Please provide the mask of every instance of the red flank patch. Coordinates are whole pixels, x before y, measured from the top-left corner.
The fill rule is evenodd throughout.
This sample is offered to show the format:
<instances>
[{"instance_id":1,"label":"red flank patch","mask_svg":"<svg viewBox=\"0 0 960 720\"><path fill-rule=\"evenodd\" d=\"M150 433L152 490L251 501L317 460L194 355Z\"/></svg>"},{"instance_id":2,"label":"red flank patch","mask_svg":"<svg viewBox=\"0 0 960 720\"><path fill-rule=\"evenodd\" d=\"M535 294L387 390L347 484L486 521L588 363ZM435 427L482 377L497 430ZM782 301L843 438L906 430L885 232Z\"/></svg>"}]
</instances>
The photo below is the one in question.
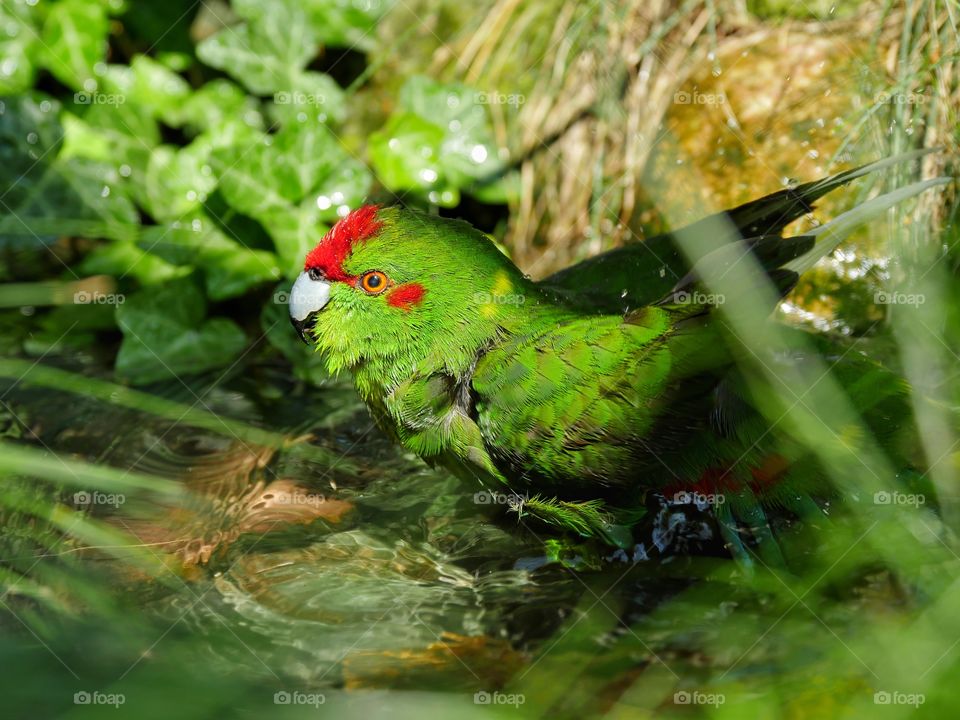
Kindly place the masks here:
<instances>
[{"instance_id":1,"label":"red flank patch","mask_svg":"<svg viewBox=\"0 0 960 720\"><path fill-rule=\"evenodd\" d=\"M352 278L343 268L343 264L355 244L369 238L378 232L383 225L377 216L380 207L376 205L363 205L337 222L306 257L304 270L320 269L330 281L343 281Z\"/></svg>"},{"instance_id":2,"label":"red flank patch","mask_svg":"<svg viewBox=\"0 0 960 720\"><path fill-rule=\"evenodd\" d=\"M424 287L418 283L406 283L396 287L388 293L387 298L388 304L408 311L413 307L421 302L425 293Z\"/></svg>"}]
</instances>

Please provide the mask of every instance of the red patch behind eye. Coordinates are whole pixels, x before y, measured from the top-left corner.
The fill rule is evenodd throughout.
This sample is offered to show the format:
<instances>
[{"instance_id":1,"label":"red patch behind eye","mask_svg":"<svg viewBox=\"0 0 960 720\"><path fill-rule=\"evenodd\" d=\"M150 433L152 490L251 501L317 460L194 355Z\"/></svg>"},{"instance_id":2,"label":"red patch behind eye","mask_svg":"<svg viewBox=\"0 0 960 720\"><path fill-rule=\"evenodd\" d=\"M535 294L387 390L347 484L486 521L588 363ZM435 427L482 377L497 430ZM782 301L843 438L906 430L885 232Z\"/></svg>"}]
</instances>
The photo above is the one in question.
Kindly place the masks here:
<instances>
[{"instance_id":1,"label":"red patch behind eye","mask_svg":"<svg viewBox=\"0 0 960 720\"><path fill-rule=\"evenodd\" d=\"M406 283L396 287L387 294L387 301L389 305L408 311L421 302L425 293L425 288L421 285L417 283Z\"/></svg>"},{"instance_id":2,"label":"red patch behind eye","mask_svg":"<svg viewBox=\"0 0 960 720\"><path fill-rule=\"evenodd\" d=\"M320 269L328 279L334 281L348 280L352 278L342 266L355 244L371 237L382 228L383 222L376 216L381 207L377 205L363 205L337 222L306 257L304 270Z\"/></svg>"}]
</instances>

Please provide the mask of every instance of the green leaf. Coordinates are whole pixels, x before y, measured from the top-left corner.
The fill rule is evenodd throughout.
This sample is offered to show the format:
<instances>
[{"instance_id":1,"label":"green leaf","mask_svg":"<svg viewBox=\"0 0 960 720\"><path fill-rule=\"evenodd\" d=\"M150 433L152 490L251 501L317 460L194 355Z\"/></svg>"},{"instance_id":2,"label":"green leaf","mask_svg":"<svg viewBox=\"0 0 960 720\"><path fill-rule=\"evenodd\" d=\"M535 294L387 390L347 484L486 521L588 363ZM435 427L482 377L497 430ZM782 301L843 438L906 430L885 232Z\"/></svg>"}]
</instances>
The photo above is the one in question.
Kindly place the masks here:
<instances>
[{"instance_id":1,"label":"green leaf","mask_svg":"<svg viewBox=\"0 0 960 720\"><path fill-rule=\"evenodd\" d=\"M383 129L371 135L368 152L379 177L389 189L396 191L414 191L426 197L434 204L453 206L459 202L459 190L468 187L476 180L488 177L499 168L487 114L479 94L464 85L454 84L444 85L423 77L412 77L403 87L400 94L400 109L392 115Z\"/></svg>"},{"instance_id":2,"label":"green leaf","mask_svg":"<svg viewBox=\"0 0 960 720\"><path fill-rule=\"evenodd\" d=\"M119 233L123 228L138 224L139 218L135 208L129 199L115 169L103 163L84 159L72 158L66 161L59 160L52 164L36 163L9 189L0 206L0 214L8 212L16 216L17 224L5 224L8 232L44 240L40 232L31 230L32 221L54 218L68 218L72 220L93 220L101 222Z\"/></svg>"},{"instance_id":3,"label":"green leaf","mask_svg":"<svg viewBox=\"0 0 960 720\"><path fill-rule=\"evenodd\" d=\"M266 138L262 136L258 143L249 147L231 146L215 150L210 157L219 181L220 191L231 206L238 211L256 219L262 218L266 212L287 209L289 204L285 193L291 193L293 188L283 188L279 174L273 163L276 154L271 152Z\"/></svg>"},{"instance_id":4,"label":"green leaf","mask_svg":"<svg viewBox=\"0 0 960 720\"><path fill-rule=\"evenodd\" d=\"M452 183L460 187L471 180L488 175L497 168L496 149L485 106L480 101L483 95L462 84L442 84L422 76L414 76L406 82L400 93L400 106L428 121L435 123L443 132L440 155L444 173Z\"/></svg>"},{"instance_id":5,"label":"green leaf","mask_svg":"<svg viewBox=\"0 0 960 720\"><path fill-rule=\"evenodd\" d=\"M425 190L439 187L441 183L440 149L443 141L443 132L440 127L410 112L401 112L391 116L383 129L371 135L368 148L370 158L378 176L390 190Z\"/></svg>"},{"instance_id":6,"label":"green leaf","mask_svg":"<svg viewBox=\"0 0 960 720\"><path fill-rule=\"evenodd\" d=\"M305 72L297 74L289 87L274 94L274 100L270 110L271 117L282 126L312 121L321 123L342 121L346 112L344 92L330 76L314 72Z\"/></svg>"},{"instance_id":7,"label":"green leaf","mask_svg":"<svg viewBox=\"0 0 960 720\"><path fill-rule=\"evenodd\" d=\"M34 92L26 95L0 99L0 159L4 159L4 167L0 167L0 173L8 169L7 162L18 156L25 156L31 163L46 155L48 160L54 159L49 155L55 155L55 148L63 139L64 130L59 119L61 104L56 100L41 93Z\"/></svg>"},{"instance_id":8,"label":"green leaf","mask_svg":"<svg viewBox=\"0 0 960 720\"><path fill-rule=\"evenodd\" d=\"M46 51L43 55L43 64L57 79L77 91L94 92L98 88L95 66L104 60L107 47L108 21L104 6L96 0L62 0L51 7L43 27L42 38Z\"/></svg>"},{"instance_id":9,"label":"green leaf","mask_svg":"<svg viewBox=\"0 0 960 720\"><path fill-rule=\"evenodd\" d=\"M252 129L263 129L263 119L256 99L248 95L237 85L225 79L217 79L207 83L190 95L183 104L180 112L183 122L196 131L211 131L230 125L243 124Z\"/></svg>"},{"instance_id":10,"label":"green leaf","mask_svg":"<svg viewBox=\"0 0 960 720\"><path fill-rule=\"evenodd\" d=\"M216 179L208 162L209 148L201 143L179 149L174 146L162 146L155 149L150 157L145 179L146 208L156 220L170 220L180 218L201 205L216 186Z\"/></svg>"},{"instance_id":11,"label":"green leaf","mask_svg":"<svg viewBox=\"0 0 960 720\"><path fill-rule=\"evenodd\" d=\"M24 92L32 86L37 58L42 47L39 42L39 33L36 22L34 6L27 4L25 0L6 0L0 7L0 85L0 95Z\"/></svg>"},{"instance_id":12,"label":"green leaf","mask_svg":"<svg viewBox=\"0 0 960 720\"><path fill-rule=\"evenodd\" d=\"M387 0L307 0L304 6L308 19L320 42L325 45L354 48L369 52L376 47L377 37L374 31L378 22L393 3Z\"/></svg>"},{"instance_id":13,"label":"green leaf","mask_svg":"<svg viewBox=\"0 0 960 720\"><path fill-rule=\"evenodd\" d=\"M316 244L330 227L321 223L319 211L313 201L307 200L297 207L289 207L268 212L261 219L268 232L273 240L279 256L284 275L289 278L296 277L302 269L305 256Z\"/></svg>"},{"instance_id":14,"label":"green leaf","mask_svg":"<svg viewBox=\"0 0 960 720\"><path fill-rule=\"evenodd\" d=\"M109 224L132 225L139 225L139 216L133 204L127 196L119 174L115 168L104 163L83 159L75 158L56 163L56 168L86 209L82 214L70 213L69 217L84 217L89 216L104 220Z\"/></svg>"},{"instance_id":15,"label":"green leaf","mask_svg":"<svg viewBox=\"0 0 960 720\"><path fill-rule=\"evenodd\" d=\"M161 284L190 273L192 269L185 267L178 267L144 251L132 242L113 242L102 245L84 258L77 269L82 273L95 275L99 274L110 275L117 278L135 277L141 285L150 285Z\"/></svg>"},{"instance_id":16,"label":"green leaf","mask_svg":"<svg viewBox=\"0 0 960 720\"><path fill-rule=\"evenodd\" d=\"M178 127L183 124L183 106L185 101L191 94L191 87L182 77L146 55L137 55L131 64L133 78L131 96L126 99L148 109L153 116L173 127Z\"/></svg>"},{"instance_id":17,"label":"green leaf","mask_svg":"<svg viewBox=\"0 0 960 720\"><path fill-rule=\"evenodd\" d=\"M349 155L325 126L308 121L286 127L274 136L263 136L259 143L215 150L211 158L219 179L220 192L234 209L261 222L273 239L286 275L295 272L302 264L305 253L315 245L325 228L319 228L320 223L334 221L347 210L363 203L372 183L372 177L364 165Z\"/></svg>"},{"instance_id":18,"label":"green leaf","mask_svg":"<svg viewBox=\"0 0 960 720\"><path fill-rule=\"evenodd\" d=\"M276 256L268 251L251 249L228 237L214 226L208 218L200 216L188 221L175 222L167 226L154 226L145 231L138 246L173 264L199 267L203 269L207 296L214 300L220 300L241 295L254 286L278 279L281 275Z\"/></svg>"},{"instance_id":19,"label":"green leaf","mask_svg":"<svg viewBox=\"0 0 960 720\"><path fill-rule=\"evenodd\" d=\"M236 358L246 346L246 336L234 322L221 318L205 320L206 306L203 294L191 278L183 278L159 287L141 291L127 298L125 302L117 307L117 321L124 335L116 363L117 375L139 384L199 373L226 365Z\"/></svg>"},{"instance_id":20,"label":"green leaf","mask_svg":"<svg viewBox=\"0 0 960 720\"><path fill-rule=\"evenodd\" d=\"M275 3L264 0L249 1L238 4L236 9L241 15L250 18L255 15L255 21L227 27L200 43L196 49L198 57L206 64L225 71L257 95L266 95L291 88L300 72L317 53L319 48L302 12L284 3Z\"/></svg>"}]
</instances>

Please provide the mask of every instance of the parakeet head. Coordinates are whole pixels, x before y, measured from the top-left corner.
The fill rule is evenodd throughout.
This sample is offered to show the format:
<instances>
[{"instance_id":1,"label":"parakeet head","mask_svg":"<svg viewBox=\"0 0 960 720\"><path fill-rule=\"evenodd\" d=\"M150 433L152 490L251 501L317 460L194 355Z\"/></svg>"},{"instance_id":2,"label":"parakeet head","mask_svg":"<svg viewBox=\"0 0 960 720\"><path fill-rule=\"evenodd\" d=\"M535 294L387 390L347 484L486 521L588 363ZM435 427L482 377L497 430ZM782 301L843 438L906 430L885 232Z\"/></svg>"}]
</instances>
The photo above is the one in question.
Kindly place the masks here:
<instances>
[{"instance_id":1,"label":"parakeet head","mask_svg":"<svg viewBox=\"0 0 960 720\"><path fill-rule=\"evenodd\" d=\"M537 290L486 236L465 223L406 210L368 205L357 209L338 222L306 257L304 270L293 285L290 303L291 320L303 339L325 353L331 371L362 367L384 374L383 381L398 381L416 370L431 371L444 368L456 375L471 365L478 349L497 335L527 302L535 302Z\"/></svg>"}]
</instances>

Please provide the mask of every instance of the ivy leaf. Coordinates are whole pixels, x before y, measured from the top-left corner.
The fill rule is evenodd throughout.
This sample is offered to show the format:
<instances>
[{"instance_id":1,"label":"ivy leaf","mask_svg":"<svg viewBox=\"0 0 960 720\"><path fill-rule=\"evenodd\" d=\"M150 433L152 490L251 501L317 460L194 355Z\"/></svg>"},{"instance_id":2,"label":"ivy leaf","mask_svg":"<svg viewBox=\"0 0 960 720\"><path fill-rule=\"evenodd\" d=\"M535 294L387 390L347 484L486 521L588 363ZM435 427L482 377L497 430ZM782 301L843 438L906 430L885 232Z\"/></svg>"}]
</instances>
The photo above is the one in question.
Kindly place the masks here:
<instances>
[{"instance_id":1,"label":"ivy leaf","mask_svg":"<svg viewBox=\"0 0 960 720\"><path fill-rule=\"evenodd\" d=\"M371 136L369 147L370 158L380 178L389 189L397 191L416 191L435 204L450 206L459 203L459 190L491 175L499 166L486 110L479 94L461 84L440 84L428 78L416 76L406 82L400 93L400 108L391 117L384 128Z\"/></svg>"},{"instance_id":2,"label":"ivy leaf","mask_svg":"<svg viewBox=\"0 0 960 720\"><path fill-rule=\"evenodd\" d=\"M104 6L97 0L62 0L51 6L42 30L42 40L46 51L43 57L43 64L57 79L77 91L94 92L98 86L95 70L96 64L104 60L107 48L108 20Z\"/></svg>"},{"instance_id":3,"label":"ivy leaf","mask_svg":"<svg viewBox=\"0 0 960 720\"><path fill-rule=\"evenodd\" d=\"M322 123L342 121L346 112L344 92L329 75L313 72L304 72L296 75L289 87L274 94L274 100L270 110L271 117L280 125L290 125L312 121Z\"/></svg>"},{"instance_id":4,"label":"ivy leaf","mask_svg":"<svg viewBox=\"0 0 960 720\"><path fill-rule=\"evenodd\" d=\"M156 220L168 220L180 218L201 205L216 186L216 179L208 162L209 146L193 143L187 147L179 149L173 146L160 146L151 153L145 179L145 190L146 208Z\"/></svg>"},{"instance_id":5,"label":"ivy leaf","mask_svg":"<svg viewBox=\"0 0 960 720\"><path fill-rule=\"evenodd\" d=\"M131 61L132 79L131 95L126 99L148 110L152 115L168 125L179 128L183 123L183 105L192 92L186 80L160 63L145 55L139 55Z\"/></svg>"},{"instance_id":6,"label":"ivy leaf","mask_svg":"<svg viewBox=\"0 0 960 720\"><path fill-rule=\"evenodd\" d=\"M319 47L302 11L283 3L268 3L264 0L244 2L236 8L243 17L253 18L250 22L227 27L200 43L196 49L198 57L206 64L228 73L256 95L268 95L291 88L297 75L317 53Z\"/></svg>"},{"instance_id":7,"label":"ivy leaf","mask_svg":"<svg viewBox=\"0 0 960 720\"><path fill-rule=\"evenodd\" d=\"M99 274L110 275L116 278L133 277L142 285L147 286L161 284L190 273L192 269L188 267L178 267L142 250L132 241L106 243L95 250L83 259L78 268L81 273L95 275Z\"/></svg>"},{"instance_id":8,"label":"ivy leaf","mask_svg":"<svg viewBox=\"0 0 960 720\"><path fill-rule=\"evenodd\" d=\"M212 162L218 175L220 191L234 209L261 222L274 241L284 273L289 274L299 271L304 256L326 229L321 224L335 220L347 210L361 204L370 189L372 178L366 167L347 153L326 126L306 122L286 127L274 136L265 136L254 146L236 146L213 151Z\"/></svg>"},{"instance_id":9,"label":"ivy leaf","mask_svg":"<svg viewBox=\"0 0 960 720\"><path fill-rule=\"evenodd\" d=\"M71 214L70 217L94 217L113 225L139 225L139 216L133 204L126 194L120 176L115 168L107 164L84 159L75 158L56 163L55 168L85 209L78 214ZM49 198L44 201L47 206L52 202Z\"/></svg>"},{"instance_id":10,"label":"ivy leaf","mask_svg":"<svg viewBox=\"0 0 960 720\"><path fill-rule=\"evenodd\" d=\"M330 227L322 223L316 204L308 200L296 207L284 208L268 212L261 220L274 241L284 274L288 278L296 277L302 269L305 256L317 243Z\"/></svg>"},{"instance_id":11,"label":"ivy leaf","mask_svg":"<svg viewBox=\"0 0 960 720\"><path fill-rule=\"evenodd\" d=\"M204 271L206 295L214 300L221 300L241 295L251 288L263 283L279 279L281 272L275 255L268 251L247 248L218 230L208 218L200 216L188 221L175 222L169 225L148 228L137 245L143 249L162 258L171 264L198 267Z\"/></svg>"},{"instance_id":12,"label":"ivy leaf","mask_svg":"<svg viewBox=\"0 0 960 720\"><path fill-rule=\"evenodd\" d=\"M196 132L215 131L230 126L243 125L251 129L263 129L263 121L258 101L244 92L240 87L226 79L217 79L207 83L190 95L183 104L180 110L180 116L184 123Z\"/></svg>"},{"instance_id":13,"label":"ivy leaf","mask_svg":"<svg viewBox=\"0 0 960 720\"><path fill-rule=\"evenodd\" d=\"M227 365L241 353L246 345L246 336L236 324L224 318L205 319L206 303L203 294L191 278L182 278L158 287L143 290L129 297L117 307L117 322L124 336L116 361L117 376L138 384L168 379L182 375L195 374Z\"/></svg>"},{"instance_id":14,"label":"ivy leaf","mask_svg":"<svg viewBox=\"0 0 960 720\"><path fill-rule=\"evenodd\" d=\"M354 48L369 52L376 48L377 36L373 31L380 19L393 3L387 0L307 0L304 7L308 20L316 33L319 41L325 45Z\"/></svg>"},{"instance_id":15,"label":"ivy leaf","mask_svg":"<svg viewBox=\"0 0 960 720\"><path fill-rule=\"evenodd\" d=\"M370 158L380 178L390 189L430 189L437 185L441 171L439 154L444 132L437 125L408 112L402 112L391 116L386 126L382 130L372 134L369 141Z\"/></svg>"},{"instance_id":16,"label":"ivy leaf","mask_svg":"<svg viewBox=\"0 0 960 720\"><path fill-rule=\"evenodd\" d=\"M0 7L0 58L5 58L0 65L0 95L20 93L29 89L33 83L37 58L42 48L39 42L39 32L36 25L34 6L30 5L24 0L6 0Z\"/></svg>"},{"instance_id":17,"label":"ivy leaf","mask_svg":"<svg viewBox=\"0 0 960 720\"><path fill-rule=\"evenodd\" d=\"M4 160L4 167L0 167L0 173L7 168L7 162L19 156L25 156L31 163L51 154L55 155L55 147L63 140L64 130L59 119L61 105L57 100L35 92L30 94L0 99L0 159Z\"/></svg>"}]
</instances>

